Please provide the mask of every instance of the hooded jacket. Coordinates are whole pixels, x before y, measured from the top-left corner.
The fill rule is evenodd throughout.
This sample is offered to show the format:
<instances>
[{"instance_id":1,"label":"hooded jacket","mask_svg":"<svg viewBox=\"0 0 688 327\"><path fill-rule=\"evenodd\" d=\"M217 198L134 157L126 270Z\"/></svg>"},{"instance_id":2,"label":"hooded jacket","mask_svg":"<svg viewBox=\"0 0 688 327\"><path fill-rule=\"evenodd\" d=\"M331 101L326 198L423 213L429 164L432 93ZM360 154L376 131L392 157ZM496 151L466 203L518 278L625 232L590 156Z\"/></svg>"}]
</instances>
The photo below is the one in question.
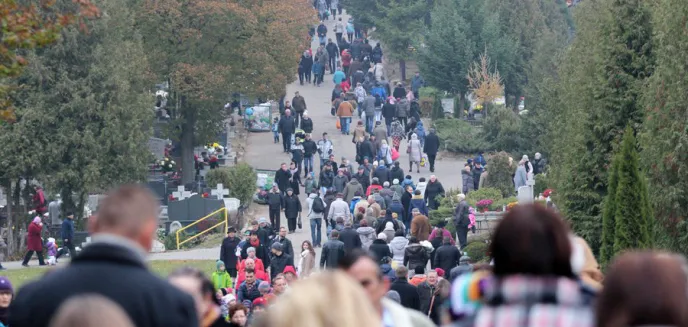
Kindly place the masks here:
<instances>
[{"instance_id":1,"label":"hooded jacket","mask_svg":"<svg viewBox=\"0 0 688 327\"><path fill-rule=\"evenodd\" d=\"M334 178L333 183L333 188L337 191L335 192L339 193L343 192L345 187L348 182L348 178L344 175L341 175L341 177L338 173Z\"/></svg>"},{"instance_id":2,"label":"hooded jacket","mask_svg":"<svg viewBox=\"0 0 688 327\"><path fill-rule=\"evenodd\" d=\"M405 253L405 249L409 242L407 238L403 236L395 236L389 244L390 250L392 254L392 258L398 265L402 265Z\"/></svg>"},{"instance_id":3,"label":"hooded jacket","mask_svg":"<svg viewBox=\"0 0 688 327\"><path fill-rule=\"evenodd\" d=\"M334 177L334 173L330 170L324 170L320 173L319 182L319 183L321 187L330 188L333 186Z\"/></svg>"},{"instance_id":4,"label":"hooded jacket","mask_svg":"<svg viewBox=\"0 0 688 327\"><path fill-rule=\"evenodd\" d=\"M463 193L466 194L474 189L474 181L472 173L467 171L464 168L461 172L463 191Z\"/></svg>"},{"instance_id":5,"label":"hooded jacket","mask_svg":"<svg viewBox=\"0 0 688 327\"><path fill-rule=\"evenodd\" d=\"M392 183L394 179L396 179L400 182L399 186L401 186L403 191L404 186L400 184L405 180L404 173L404 171L399 166L395 164L390 170L390 183ZM411 183L412 185L412 180Z\"/></svg>"},{"instance_id":6,"label":"hooded jacket","mask_svg":"<svg viewBox=\"0 0 688 327\"><path fill-rule=\"evenodd\" d=\"M428 209L426 205L425 201L422 196L418 195L418 196L414 195L411 200L409 204L409 207L407 212L410 218L413 209L415 208L419 209L421 215L422 214L428 217Z\"/></svg>"},{"instance_id":7,"label":"hooded jacket","mask_svg":"<svg viewBox=\"0 0 688 327\"><path fill-rule=\"evenodd\" d=\"M382 258L387 257L392 257L392 254L388 245L386 241L381 239L375 239L372 243L369 248L369 251L377 258L378 264Z\"/></svg>"},{"instance_id":8,"label":"hooded jacket","mask_svg":"<svg viewBox=\"0 0 688 327\"><path fill-rule=\"evenodd\" d=\"M302 210L301 203L297 195L293 194L291 195L293 196L286 196L284 199L284 204L285 216L288 218L296 218L298 215Z\"/></svg>"},{"instance_id":9,"label":"hooded jacket","mask_svg":"<svg viewBox=\"0 0 688 327\"><path fill-rule=\"evenodd\" d=\"M406 98L404 97L403 96L399 102L397 102L396 113L397 117L404 118L409 116L410 108L410 104Z\"/></svg>"},{"instance_id":10,"label":"hooded jacket","mask_svg":"<svg viewBox=\"0 0 688 327\"><path fill-rule=\"evenodd\" d=\"M374 171L372 177L374 178L378 178L379 184L381 185L385 183L383 182L388 182L390 177L390 173L388 168L384 165L379 165Z\"/></svg>"},{"instance_id":11,"label":"hooded jacket","mask_svg":"<svg viewBox=\"0 0 688 327\"><path fill-rule=\"evenodd\" d=\"M349 182L345 187L343 191L344 196L344 200L348 203L350 203L354 196L355 196L356 192L360 192L361 195L365 193L362 186L356 178L352 178Z\"/></svg>"},{"instance_id":12,"label":"hooded jacket","mask_svg":"<svg viewBox=\"0 0 688 327\"><path fill-rule=\"evenodd\" d=\"M408 267L409 271L412 271L418 266L426 267L427 263L429 259L429 255L427 251L423 246L418 243L409 244L406 248L403 261L403 265Z\"/></svg>"},{"instance_id":13,"label":"hooded jacket","mask_svg":"<svg viewBox=\"0 0 688 327\"><path fill-rule=\"evenodd\" d=\"M361 241L362 247L363 249L367 251L372 243L376 238L375 229L371 227L367 226L363 227L360 227L355 230L358 234Z\"/></svg>"}]
</instances>

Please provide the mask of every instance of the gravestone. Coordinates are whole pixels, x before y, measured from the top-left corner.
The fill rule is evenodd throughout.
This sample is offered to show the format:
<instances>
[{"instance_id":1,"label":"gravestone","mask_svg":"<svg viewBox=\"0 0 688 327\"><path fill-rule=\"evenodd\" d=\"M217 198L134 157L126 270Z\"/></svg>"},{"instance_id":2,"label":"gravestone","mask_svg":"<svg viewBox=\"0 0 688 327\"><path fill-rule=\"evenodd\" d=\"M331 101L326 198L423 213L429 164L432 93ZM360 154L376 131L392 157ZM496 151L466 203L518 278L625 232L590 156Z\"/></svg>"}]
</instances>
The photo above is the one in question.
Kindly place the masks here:
<instances>
[{"instance_id":1,"label":"gravestone","mask_svg":"<svg viewBox=\"0 0 688 327\"><path fill-rule=\"evenodd\" d=\"M214 197L215 195L218 200L222 200L224 197L229 195L229 190L224 188L222 183L218 183L215 190L214 188L211 192L211 193Z\"/></svg>"},{"instance_id":2,"label":"gravestone","mask_svg":"<svg viewBox=\"0 0 688 327\"><path fill-rule=\"evenodd\" d=\"M441 105L443 109L443 113L448 114L453 114L454 112L454 98L444 98L442 99L441 100Z\"/></svg>"},{"instance_id":3,"label":"gravestone","mask_svg":"<svg viewBox=\"0 0 688 327\"><path fill-rule=\"evenodd\" d=\"M205 198L197 194L186 199L168 202L167 213L170 221L194 221L207 215L221 208L225 207L224 201L215 199Z\"/></svg>"},{"instance_id":4,"label":"gravestone","mask_svg":"<svg viewBox=\"0 0 688 327\"><path fill-rule=\"evenodd\" d=\"M228 211L228 213L233 213L237 211L239 209L240 205L240 200L236 198L226 198L228 199L224 199L224 204Z\"/></svg>"},{"instance_id":5,"label":"gravestone","mask_svg":"<svg viewBox=\"0 0 688 327\"><path fill-rule=\"evenodd\" d=\"M177 191L173 192L172 194L174 198L178 201L180 201L188 198L191 196L191 192L186 191L184 186L178 186Z\"/></svg>"},{"instance_id":6,"label":"gravestone","mask_svg":"<svg viewBox=\"0 0 688 327\"><path fill-rule=\"evenodd\" d=\"M168 200L169 191L168 187L169 183L164 179L159 181L151 181L147 182L146 186L153 192L161 203L167 204Z\"/></svg>"},{"instance_id":7,"label":"gravestone","mask_svg":"<svg viewBox=\"0 0 688 327\"><path fill-rule=\"evenodd\" d=\"M527 180L527 184L528 185L519 187L518 192L517 198L519 204L530 204L534 202L534 180L530 179L532 180Z\"/></svg>"}]
</instances>

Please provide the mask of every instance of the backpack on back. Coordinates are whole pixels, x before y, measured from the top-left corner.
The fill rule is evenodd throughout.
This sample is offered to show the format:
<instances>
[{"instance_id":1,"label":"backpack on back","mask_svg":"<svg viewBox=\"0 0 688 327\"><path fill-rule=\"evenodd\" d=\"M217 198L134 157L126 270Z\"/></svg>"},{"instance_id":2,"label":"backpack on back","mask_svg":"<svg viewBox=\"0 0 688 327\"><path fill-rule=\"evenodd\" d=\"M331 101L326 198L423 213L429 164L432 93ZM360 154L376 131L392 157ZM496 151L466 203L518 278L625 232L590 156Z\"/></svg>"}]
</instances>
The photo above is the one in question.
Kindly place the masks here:
<instances>
[{"instance_id":1,"label":"backpack on back","mask_svg":"<svg viewBox=\"0 0 688 327\"><path fill-rule=\"evenodd\" d=\"M317 196L316 197L313 202L312 207L312 211L315 213L323 213L325 208L324 204L321 198Z\"/></svg>"}]
</instances>

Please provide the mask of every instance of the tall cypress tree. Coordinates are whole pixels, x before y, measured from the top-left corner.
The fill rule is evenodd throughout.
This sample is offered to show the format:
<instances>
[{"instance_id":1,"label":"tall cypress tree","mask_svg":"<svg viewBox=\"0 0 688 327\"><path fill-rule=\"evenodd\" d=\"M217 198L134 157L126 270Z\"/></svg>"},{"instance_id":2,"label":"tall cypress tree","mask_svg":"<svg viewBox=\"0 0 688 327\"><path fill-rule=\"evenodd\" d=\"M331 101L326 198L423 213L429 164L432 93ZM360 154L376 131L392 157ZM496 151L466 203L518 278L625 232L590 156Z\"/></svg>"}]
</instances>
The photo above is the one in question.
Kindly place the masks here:
<instances>
[{"instance_id":1,"label":"tall cypress tree","mask_svg":"<svg viewBox=\"0 0 688 327\"><path fill-rule=\"evenodd\" d=\"M619 166L615 168L618 175L618 184L614 194L610 193L607 198L614 197L615 210L614 221L614 233L613 253L618 253L626 249L643 248L648 248L652 246L652 240L650 235L651 227L651 210L648 199L648 192L647 185L640 171L636 140L633 129L629 127L625 130L620 152L614 162Z\"/></svg>"},{"instance_id":2,"label":"tall cypress tree","mask_svg":"<svg viewBox=\"0 0 688 327\"><path fill-rule=\"evenodd\" d=\"M616 233L615 229L616 223L616 207L617 209L616 197L619 181L619 168L622 164L618 161L622 158L620 155L616 155L610 169L608 184L608 195L603 202L602 225L602 235L600 251L600 262L604 267L610 262L614 255L614 242Z\"/></svg>"}]
</instances>

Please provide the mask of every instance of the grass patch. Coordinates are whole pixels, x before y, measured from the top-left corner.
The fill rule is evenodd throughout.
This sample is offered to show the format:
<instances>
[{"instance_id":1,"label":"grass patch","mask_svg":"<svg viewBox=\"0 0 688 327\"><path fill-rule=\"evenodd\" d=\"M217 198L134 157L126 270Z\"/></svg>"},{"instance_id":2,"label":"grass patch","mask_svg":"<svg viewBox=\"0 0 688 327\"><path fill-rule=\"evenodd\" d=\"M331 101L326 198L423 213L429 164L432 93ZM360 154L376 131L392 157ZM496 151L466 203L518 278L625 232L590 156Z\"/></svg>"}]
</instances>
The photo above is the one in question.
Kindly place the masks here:
<instances>
[{"instance_id":1,"label":"grass patch","mask_svg":"<svg viewBox=\"0 0 688 327\"><path fill-rule=\"evenodd\" d=\"M215 270L215 262L212 260L168 260L164 261L160 260L149 261L150 270L164 278L170 273L178 268L185 266L189 266L199 269L209 275ZM33 268L28 268L3 271L0 275L7 276L12 283L15 290L19 289L22 285L38 279L44 275L50 269L35 267ZM53 269L61 269L59 267Z\"/></svg>"}]
</instances>

